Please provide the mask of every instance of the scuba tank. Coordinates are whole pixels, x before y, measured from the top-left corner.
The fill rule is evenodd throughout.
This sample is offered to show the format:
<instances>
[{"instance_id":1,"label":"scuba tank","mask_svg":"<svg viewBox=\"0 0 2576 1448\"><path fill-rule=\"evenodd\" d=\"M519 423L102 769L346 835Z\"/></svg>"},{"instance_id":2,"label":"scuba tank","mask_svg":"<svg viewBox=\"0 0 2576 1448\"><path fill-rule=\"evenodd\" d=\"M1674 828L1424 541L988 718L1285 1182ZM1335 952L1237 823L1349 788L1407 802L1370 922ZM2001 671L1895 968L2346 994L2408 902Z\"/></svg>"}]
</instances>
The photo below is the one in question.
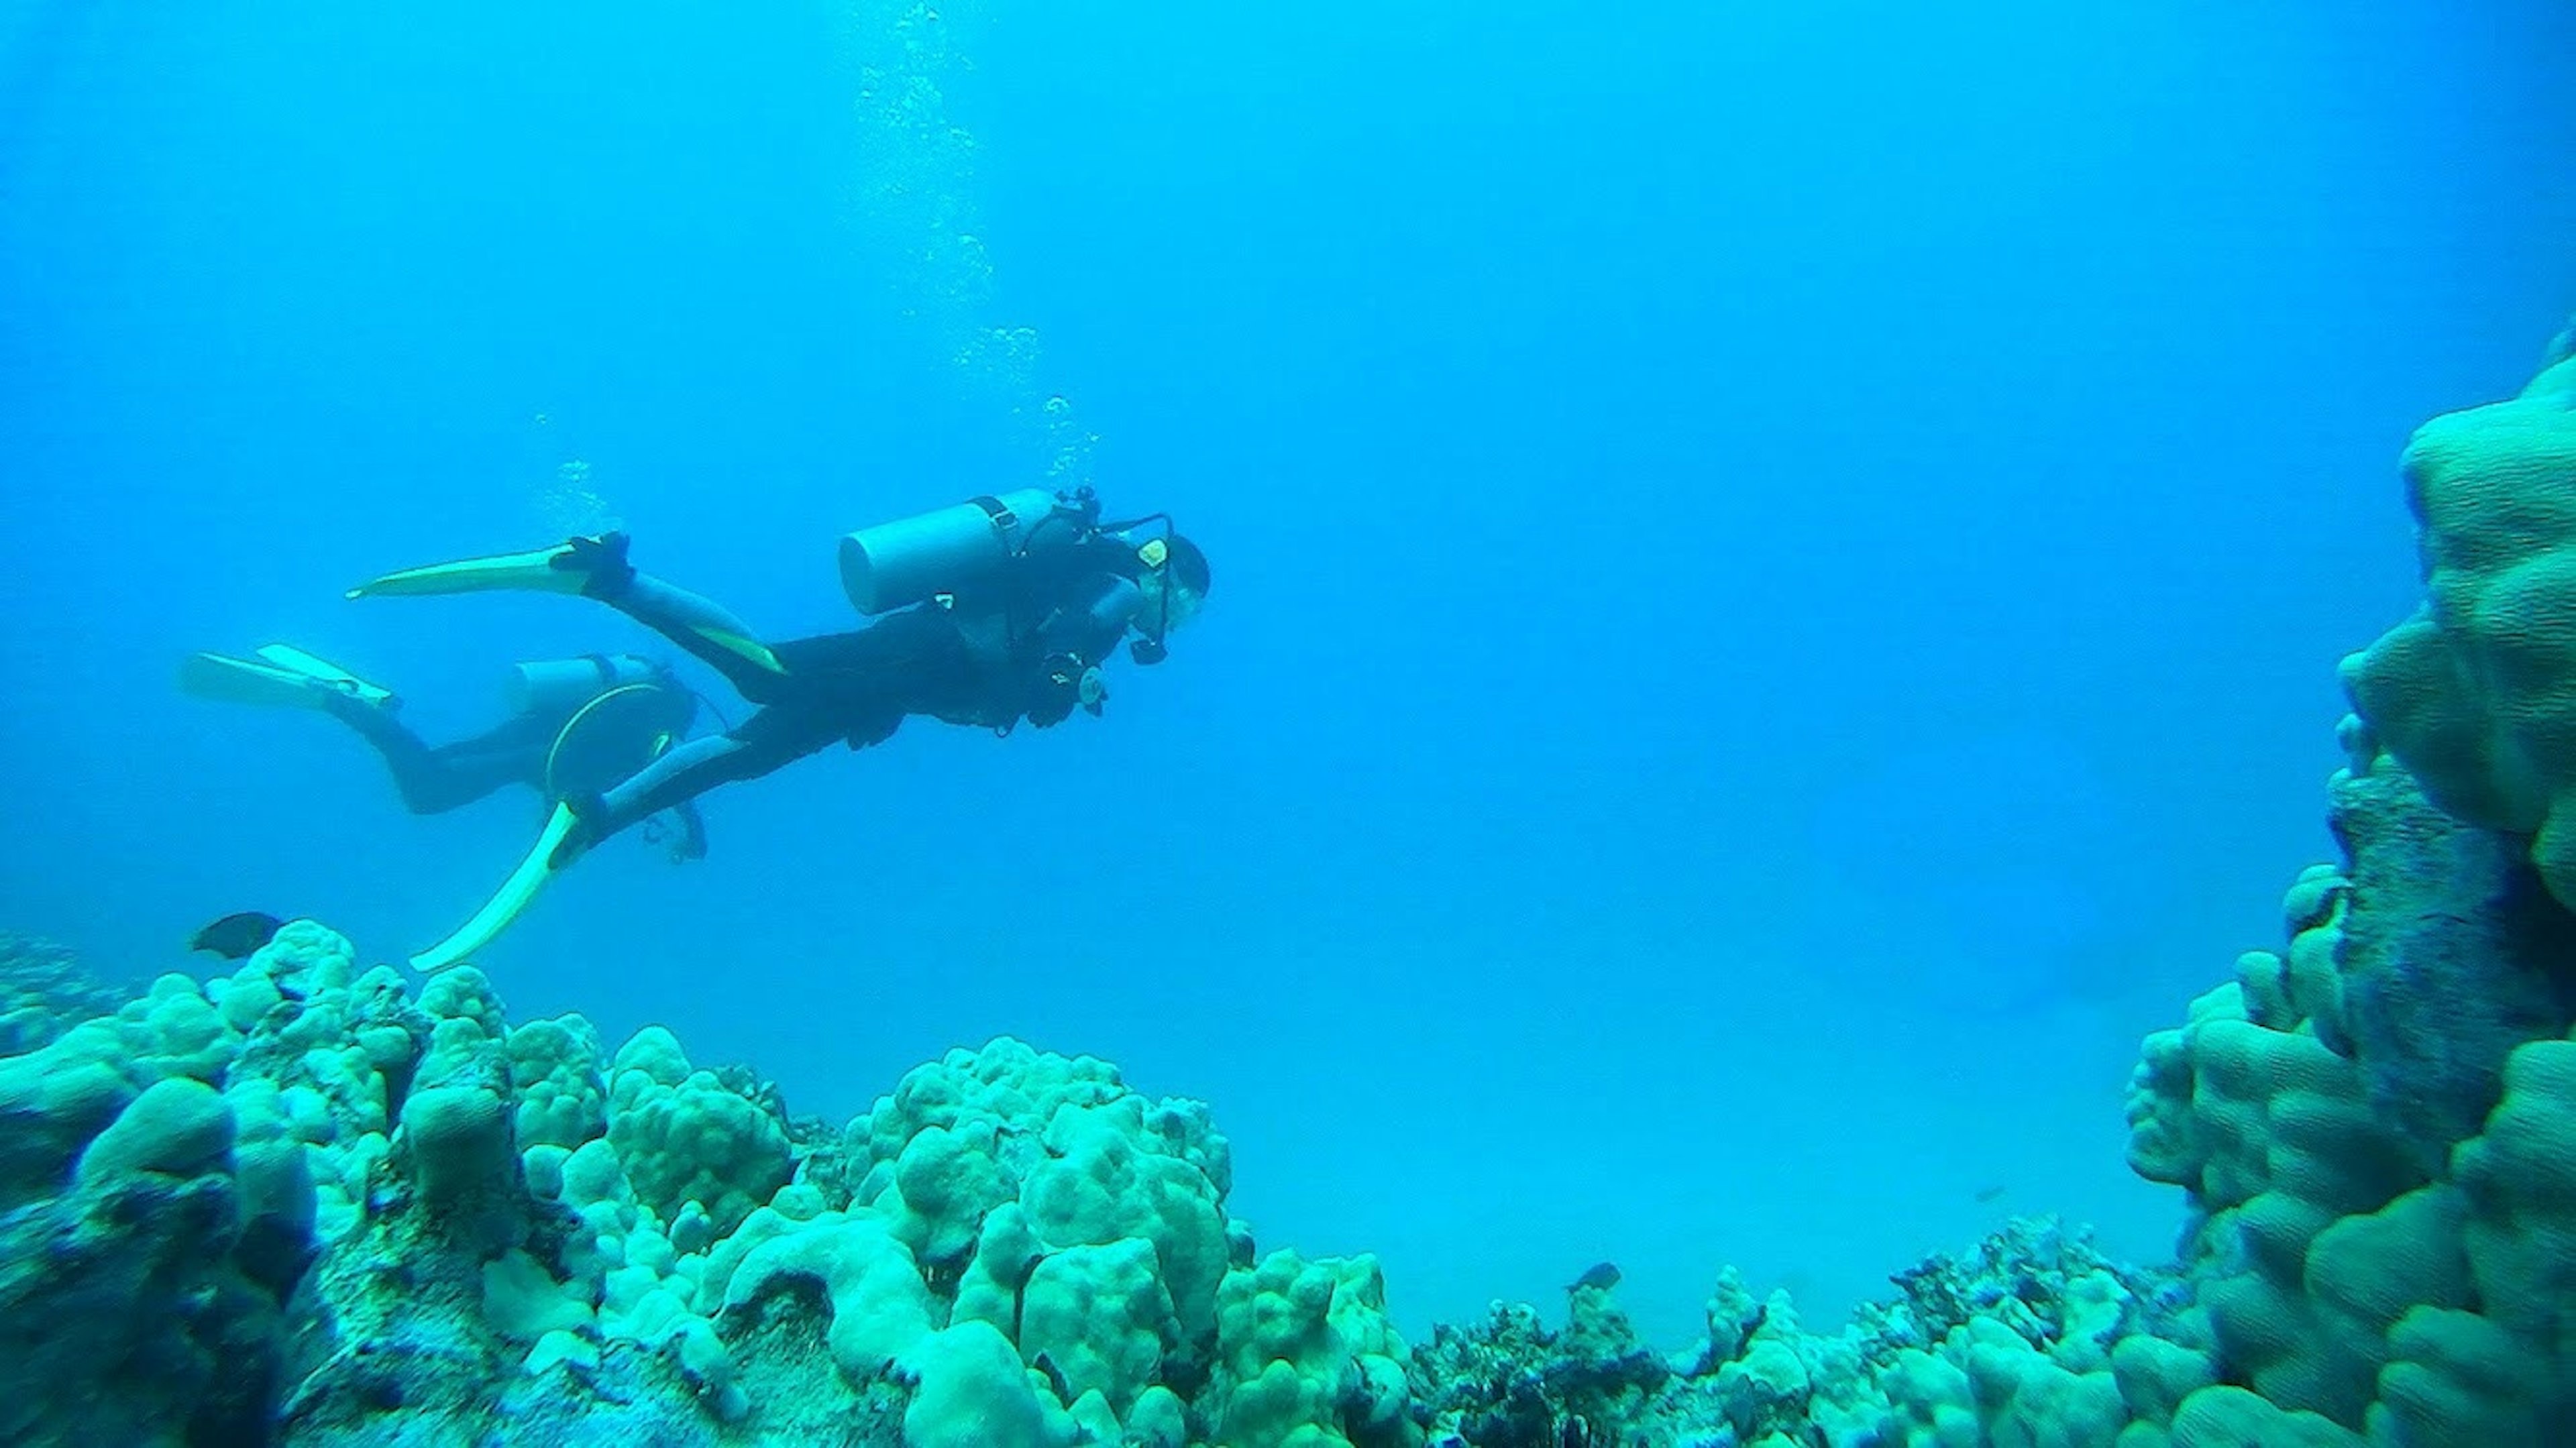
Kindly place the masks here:
<instances>
[{"instance_id":1,"label":"scuba tank","mask_svg":"<svg viewBox=\"0 0 2576 1448\"><path fill-rule=\"evenodd\" d=\"M569 714L607 690L652 682L659 674L648 661L629 655L592 655L573 659L516 664L504 684L506 706L516 714Z\"/></svg>"},{"instance_id":2,"label":"scuba tank","mask_svg":"<svg viewBox=\"0 0 2576 1448\"><path fill-rule=\"evenodd\" d=\"M971 591L1000 577L1013 560L1035 552L1076 545L1091 536L1098 525L1099 503L1088 487L1065 491L1034 487L969 501L845 534L839 544L839 566L845 593L859 613L870 616L917 604L939 595Z\"/></svg>"}]
</instances>

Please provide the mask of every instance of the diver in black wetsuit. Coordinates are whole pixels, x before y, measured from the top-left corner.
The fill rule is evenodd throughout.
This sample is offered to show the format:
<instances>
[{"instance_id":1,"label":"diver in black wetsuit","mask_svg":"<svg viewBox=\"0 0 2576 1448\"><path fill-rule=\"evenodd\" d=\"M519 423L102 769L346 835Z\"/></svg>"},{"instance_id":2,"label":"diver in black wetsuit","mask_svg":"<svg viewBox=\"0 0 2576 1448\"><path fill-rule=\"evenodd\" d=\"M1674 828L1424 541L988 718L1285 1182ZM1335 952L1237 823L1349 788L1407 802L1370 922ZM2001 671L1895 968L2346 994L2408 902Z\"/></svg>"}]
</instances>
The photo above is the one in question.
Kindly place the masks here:
<instances>
[{"instance_id":1,"label":"diver in black wetsuit","mask_svg":"<svg viewBox=\"0 0 2576 1448\"><path fill-rule=\"evenodd\" d=\"M700 708L699 700L663 663L632 655L601 655L516 666L509 679L507 718L479 734L433 746L400 719L401 701L390 691L300 649L271 643L246 659L201 651L184 660L179 677L184 692L226 702L315 709L347 725L381 755L405 807L414 815L442 815L511 786L525 786L552 801L590 795L644 768L686 736ZM706 834L696 810L684 801L672 808L674 859L703 858Z\"/></svg>"},{"instance_id":2,"label":"diver in black wetsuit","mask_svg":"<svg viewBox=\"0 0 2576 1448\"><path fill-rule=\"evenodd\" d=\"M660 633L715 669L757 710L736 729L675 747L631 775L596 791L568 795L527 860L473 921L413 963L428 970L462 958L506 929L552 876L588 849L649 815L684 804L715 787L762 776L838 742L856 750L882 742L914 714L1008 733L1020 720L1051 728L1079 709L1097 716L1108 694L1101 668L1132 632L1131 656L1143 664L1161 660L1168 636L1201 608L1211 580L1206 556L1161 516L1104 524L1092 493L1027 489L854 533L841 542L843 581L854 605L877 621L857 630L765 645L730 611L633 568L624 535L572 539L552 549L404 570L351 590L350 597L518 589L576 593L603 602Z\"/></svg>"}]
</instances>

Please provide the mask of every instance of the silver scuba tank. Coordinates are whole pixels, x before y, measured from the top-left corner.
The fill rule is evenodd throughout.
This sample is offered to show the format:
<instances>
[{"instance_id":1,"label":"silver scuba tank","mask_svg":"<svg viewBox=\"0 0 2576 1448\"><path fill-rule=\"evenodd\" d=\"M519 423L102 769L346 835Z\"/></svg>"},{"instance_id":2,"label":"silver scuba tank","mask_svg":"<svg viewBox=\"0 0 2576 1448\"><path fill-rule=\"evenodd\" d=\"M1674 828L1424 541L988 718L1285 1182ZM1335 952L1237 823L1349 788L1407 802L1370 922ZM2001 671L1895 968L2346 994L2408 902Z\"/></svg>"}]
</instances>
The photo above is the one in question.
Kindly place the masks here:
<instances>
[{"instance_id":1,"label":"silver scuba tank","mask_svg":"<svg viewBox=\"0 0 2576 1448\"><path fill-rule=\"evenodd\" d=\"M1096 523L1099 509L1088 488L1066 492L1034 487L985 497L844 534L839 545L839 566L846 595L860 613L871 616L916 604L943 593L969 591L997 576L1015 555L1080 542Z\"/></svg>"},{"instance_id":2,"label":"silver scuba tank","mask_svg":"<svg viewBox=\"0 0 2576 1448\"><path fill-rule=\"evenodd\" d=\"M647 661L628 655L600 656L516 664L504 682L505 704L514 713L564 714L574 711L606 690L653 680L657 673Z\"/></svg>"}]
</instances>

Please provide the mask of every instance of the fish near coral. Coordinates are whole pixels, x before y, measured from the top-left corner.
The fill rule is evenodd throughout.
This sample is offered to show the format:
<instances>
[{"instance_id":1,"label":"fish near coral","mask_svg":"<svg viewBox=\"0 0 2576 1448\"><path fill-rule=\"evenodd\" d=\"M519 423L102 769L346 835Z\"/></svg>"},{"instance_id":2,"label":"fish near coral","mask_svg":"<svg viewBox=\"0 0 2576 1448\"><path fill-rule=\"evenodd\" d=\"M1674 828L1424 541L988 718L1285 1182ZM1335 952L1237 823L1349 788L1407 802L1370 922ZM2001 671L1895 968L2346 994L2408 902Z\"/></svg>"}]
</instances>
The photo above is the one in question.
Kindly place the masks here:
<instances>
[{"instance_id":1,"label":"fish near coral","mask_svg":"<svg viewBox=\"0 0 2576 1448\"><path fill-rule=\"evenodd\" d=\"M245 959L270 943L285 922L270 914L253 911L230 914L208 924L196 932L190 942L189 950L211 952L231 962Z\"/></svg>"},{"instance_id":2,"label":"fish near coral","mask_svg":"<svg viewBox=\"0 0 2576 1448\"><path fill-rule=\"evenodd\" d=\"M1588 1289L1607 1292L1618 1284L1622 1274L1615 1264L1605 1261L1589 1267L1565 1288L1569 1294Z\"/></svg>"}]
</instances>

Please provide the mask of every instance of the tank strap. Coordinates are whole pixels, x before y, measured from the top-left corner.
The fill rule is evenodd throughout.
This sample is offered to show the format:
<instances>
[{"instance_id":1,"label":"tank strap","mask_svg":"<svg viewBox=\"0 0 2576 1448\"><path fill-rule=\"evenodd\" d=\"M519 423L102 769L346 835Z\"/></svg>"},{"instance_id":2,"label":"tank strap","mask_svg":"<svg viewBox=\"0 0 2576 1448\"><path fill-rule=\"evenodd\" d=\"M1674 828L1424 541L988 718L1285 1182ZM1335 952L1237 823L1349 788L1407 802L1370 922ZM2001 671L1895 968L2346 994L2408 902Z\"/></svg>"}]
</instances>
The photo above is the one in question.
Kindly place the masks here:
<instances>
[{"instance_id":1,"label":"tank strap","mask_svg":"<svg viewBox=\"0 0 2576 1448\"><path fill-rule=\"evenodd\" d=\"M985 512L996 533L1003 536L1006 542L1010 542L1009 535L1019 522L1018 515L997 497L990 495L979 495L969 500L972 505ZM1017 553L1020 549L1014 543L1011 551Z\"/></svg>"},{"instance_id":2,"label":"tank strap","mask_svg":"<svg viewBox=\"0 0 2576 1448\"><path fill-rule=\"evenodd\" d=\"M1029 566L1031 538L1061 513L1052 511L1035 525L1023 527L1023 518L995 495L980 495L968 501L985 512L997 536L1004 543L1013 570L1023 570ZM1016 596L1021 590L1016 586L1006 586L1003 592L1008 601L1003 611L1004 629L1003 649L1006 657L1016 662L1024 647L1030 622L1022 617L1022 601Z\"/></svg>"},{"instance_id":3,"label":"tank strap","mask_svg":"<svg viewBox=\"0 0 2576 1448\"><path fill-rule=\"evenodd\" d=\"M997 534L1003 538L1013 559L1029 558L1035 540L1060 523L1074 529L1074 546L1078 548L1101 536L1097 504L1086 487L1069 494L1057 494L1057 501L1040 516L1033 517L1017 512L992 494L970 498L969 503L985 512Z\"/></svg>"}]
</instances>

